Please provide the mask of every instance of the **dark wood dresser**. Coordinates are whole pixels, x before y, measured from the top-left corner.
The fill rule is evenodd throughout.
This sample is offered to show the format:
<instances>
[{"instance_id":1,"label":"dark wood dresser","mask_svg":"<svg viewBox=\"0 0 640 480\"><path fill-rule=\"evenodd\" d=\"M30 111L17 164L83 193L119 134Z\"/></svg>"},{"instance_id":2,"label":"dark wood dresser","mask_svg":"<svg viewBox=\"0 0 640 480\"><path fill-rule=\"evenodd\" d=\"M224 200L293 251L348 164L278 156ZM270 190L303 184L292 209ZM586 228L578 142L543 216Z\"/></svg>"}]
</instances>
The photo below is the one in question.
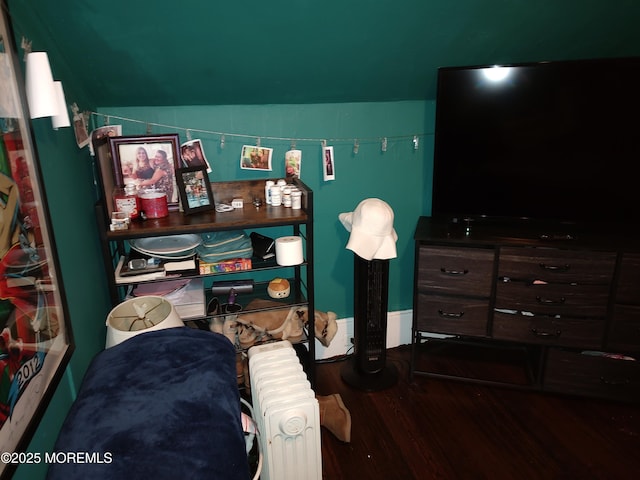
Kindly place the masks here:
<instances>
[{"instance_id":1,"label":"dark wood dresser","mask_svg":"<svg viewBox=\"0 0 640 480\"><path fill-rule=\"evenodd\" d=\"M640 402L640 242L631 235L612 234L605 229L581 229L565 226L523 223L508 225L479 221L461 224L421 216L415 231L415 261L411 375L416 374L551 392L582 395L625 401ZM459 357L460 370L439 371L438 355Z\"/></svg>"}]
</instances>

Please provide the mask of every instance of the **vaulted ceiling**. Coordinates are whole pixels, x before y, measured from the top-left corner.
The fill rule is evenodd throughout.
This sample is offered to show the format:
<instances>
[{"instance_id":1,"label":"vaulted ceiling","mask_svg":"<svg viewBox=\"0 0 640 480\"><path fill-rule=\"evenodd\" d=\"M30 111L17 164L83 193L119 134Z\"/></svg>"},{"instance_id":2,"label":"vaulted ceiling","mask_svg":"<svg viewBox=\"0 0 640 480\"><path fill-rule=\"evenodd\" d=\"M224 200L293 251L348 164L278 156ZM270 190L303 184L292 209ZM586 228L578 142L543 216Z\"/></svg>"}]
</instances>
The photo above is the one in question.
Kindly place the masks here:
<instances>
[{"instance_id":1,"label":"vaulted ceiling","mask_svg":"<svg viewBox=\"0 0 640 480\"><path fill-rule=\"evenodd\" d=\"M16 33L32 40L33 51L48 50L56 78L82 86L88 98L97 106L254 104L383 101L434 99L437 68L441 66L505 63L600 57L640 55L640 2L636 0L277 0L262 1L171 0L8 0Z\"/></svg>"}]
</instances>

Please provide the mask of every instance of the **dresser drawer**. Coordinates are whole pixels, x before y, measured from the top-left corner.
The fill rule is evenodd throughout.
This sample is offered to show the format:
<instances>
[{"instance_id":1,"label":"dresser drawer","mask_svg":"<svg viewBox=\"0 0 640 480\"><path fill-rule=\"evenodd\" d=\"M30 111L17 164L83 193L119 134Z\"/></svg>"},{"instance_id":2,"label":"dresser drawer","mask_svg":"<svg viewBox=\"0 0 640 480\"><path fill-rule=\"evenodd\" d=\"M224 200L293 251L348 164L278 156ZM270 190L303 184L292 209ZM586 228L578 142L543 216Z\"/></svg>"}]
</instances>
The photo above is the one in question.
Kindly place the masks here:
<instances>
[{"instance_id":1,"label":"dresser drawer","mask_svg":"<svg viewBox=\"0 0 640 480\"><path fill-rule=\"evenodd\" d=\"M617 351L640 352L640 305L615 305L613 309L613 314L610 327L607 344L608 348Z\"/></svg>"},{"instance_id":2,"label":"dresser drawer","mask_svg":"<svg viewBox=\"0 0 640 480\"><path fill-rule=\"evenodd\" d=\"M620 303L640 305L640 255L634 254L624 254L620 266L620 272L617 289L616 302Z\"/></svg>"},{"instance_id":3,"label":"dresser drawer","mask_svg":"<svg viewBox=\"0 0 640 480\"><path fill-rule=\"evenodd\" d=\"M548 350L547 364L543 384L543 388L548 391L592 396L636 402L640 400L640 366L637 361L622 360L582 354L582 353L553 348Z\"/></svg>"},{"instance_id":4,"label":"dresser drawer","mask_svg":"<svg viewBox=\"0 0 640 480\"><path fill-rule=\"evenodd\" d=\"M489 304L488 300L462 298L431 295L420 293L418 297L418 313L416 317L416 330L436 333L466 335L486 337L489 312Z\"/></svg>"},{"instance_id":5,"label":"dresser drawer","mask_svg":"<svg viewBox=\"0 0 640 480\"><path fill-rule=\"evenodd\" d=\"M498 276L531 282L538 280L550 283L568 283L609 285L612 280L617 254L608 252L591 252L573 251L554 249L505 247L500 251Z\"/></svg>"},{"instance_id":6,"label":"dresser drawer","mask_svg":"<svg viewBox=\"0 0 640 480\"><path fill-rule=\"evenodd\" d=\"M547 315L527 315L506 313L495 311L493 316L492 337L496 339L536 344L555 346L578 347L594 349L600 348L605 326L604 320L600 319L576 318L558 318Z\"/></svg>"},{"instance_id":7,"label":"dresser drawer","mask_svg":"<svg viewBox=\"0 0 640 480\"><path fill-rule=\"evenodd\" d=\"M606 318L609 296L610 285L555 284L537 284L521 281L499 281L496 290L496 308L517 309L537 313Z\"/></svg>"},{"instance_id":8,"label":"dresser drawer","mask_svg":"<svg viewBox=\"0 0 640 480\"><path fill-rule=\"evenodd\" d=\"M419 246L419 254L417 274L417 285L419 291L426 291L473 296L488 297L491 293L493 278L493 270L495 253L494 249L466 248L426 246Z\"/></svg>"}]
</instances>

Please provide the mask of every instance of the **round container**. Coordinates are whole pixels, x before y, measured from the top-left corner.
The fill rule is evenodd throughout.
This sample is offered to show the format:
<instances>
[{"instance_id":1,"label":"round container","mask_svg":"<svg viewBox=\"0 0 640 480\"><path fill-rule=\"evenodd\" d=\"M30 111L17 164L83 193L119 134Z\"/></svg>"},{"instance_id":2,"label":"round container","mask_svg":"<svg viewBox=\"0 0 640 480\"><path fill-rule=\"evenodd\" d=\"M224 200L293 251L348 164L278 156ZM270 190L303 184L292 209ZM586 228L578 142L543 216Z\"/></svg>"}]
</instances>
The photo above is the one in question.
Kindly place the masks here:
<instances>
[{"instance_id":1,"label":"round container","mask_svg":"<svg viewBox=\"0 0 640 480\"><path fill-rule=\"evenodd\" d=\"M118 305L108 314L106 322L107 330L105 349L111 347L141 333L175 327L183 327L184 323L176 311L172 303L160 296L143 296L128 300Z\"/></svg>"},{"instance_id":2,"label":"round container","mask_svg":"<svg viewBox=\"0 0 640 480\"><path fill-rule=\"evenodd\" d=\"M271 205L274 206L280 206L282 203L282 198L281 191L280 187L276 185L276 186L271 187Z\"/></svg>"},{"instance_id":3,"label":"round container","mask_svg":"<svg viewBox=\"0 0 640 480\"><path fill-rule=\"evenodd\" d=\"M301 191L296 189L291 192L291 208L294 209L301 209L301 203L302 193Z\"/></svg>"},{"instance_id":4,"label":"round container","mask_svg":"<svg viewBox=\"0 0 640 480\"><path fill-rule=\"evenodd\" d=\"M291 201L292 203L291 196L291 188L289 187L285 187L282 192L282 204L286 207L291 207Z\"/></svg>"},{"instance_id":5,"label":"round container","mask_svg":"<svg viewBox=\"0 0 640 480\"><path fill-rule=\"evenodd\" d=\"M272 298L287 298L290 294L290 284L288 280L283 278L275 278L269 282L267 289L268 295Z\"/></svg>"},{"instance_id":6,"label":"round container","mask_svg":"<svg viewBox=\"0 0 640 480\"><path fill-rule=\"evenodd\" d=\"M270 205L271 203L271 189L275 184L275 182L271 180L267 180L265 184L265 200L266 204Z\"/></svg>"},{"instance_id":7,"label":"round container","mask_svg":"<svg viewBox=\"0 0 640 480\"><path fill-rule=\"evenodd\" d=\"M136 219L139 215L139 200L136 194L135 185L129 184L123 188L119 187L115 187L113 194L114 207L116 212L121 212L127 215L131 219Z\"/></svg>"},{"instance_id":8,"label":"round container","mask_svg":"<svg viewBox=\"0 0 640 480\"><path fill-rule=\"evenodd\" d=\"M168 205L166 193L155 190L146 190L138 194L140 201L140 210L144 212L147 218L160 218L168 216Z\"/></svg>"}]
</instances>

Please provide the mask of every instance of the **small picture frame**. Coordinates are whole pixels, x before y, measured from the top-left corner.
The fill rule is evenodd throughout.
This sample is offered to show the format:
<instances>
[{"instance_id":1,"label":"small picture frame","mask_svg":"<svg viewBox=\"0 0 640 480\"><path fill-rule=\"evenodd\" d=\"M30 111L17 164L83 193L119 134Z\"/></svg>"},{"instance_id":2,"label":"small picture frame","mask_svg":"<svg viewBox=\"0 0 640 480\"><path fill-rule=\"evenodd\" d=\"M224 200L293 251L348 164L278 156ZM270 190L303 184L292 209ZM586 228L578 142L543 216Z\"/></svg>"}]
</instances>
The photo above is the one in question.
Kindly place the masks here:
<instances>
[{"instance_id":1,"label":"small picture frame","mask_svg":"<svg viewBox=\"0 0 640 480\"><path fill-rule=\"evenodd\" d=\"M164 134L158 135L124 136L109 138L109 144L113 165L114 178L116 186L123 186L131 183L135 185L138 190L145 189L156 189L166 193L169 210L177 210L179 203L179 197L176 179L176 170L181 167L179 134ZM111 191L104 194L111 195Z\"/></svg>"},{"instance_id":2,"label":"small picture frame","mask_svg":"<svg viewBox=\"0 0 640 480\"><path fill-rule=\"evenodd\" d=\"M210 183L208 178L206 166L181 168L177 170L177 183L183 210L186 215L190 214L215 209L215 203Z\"/></svg>"}]
</instances>

